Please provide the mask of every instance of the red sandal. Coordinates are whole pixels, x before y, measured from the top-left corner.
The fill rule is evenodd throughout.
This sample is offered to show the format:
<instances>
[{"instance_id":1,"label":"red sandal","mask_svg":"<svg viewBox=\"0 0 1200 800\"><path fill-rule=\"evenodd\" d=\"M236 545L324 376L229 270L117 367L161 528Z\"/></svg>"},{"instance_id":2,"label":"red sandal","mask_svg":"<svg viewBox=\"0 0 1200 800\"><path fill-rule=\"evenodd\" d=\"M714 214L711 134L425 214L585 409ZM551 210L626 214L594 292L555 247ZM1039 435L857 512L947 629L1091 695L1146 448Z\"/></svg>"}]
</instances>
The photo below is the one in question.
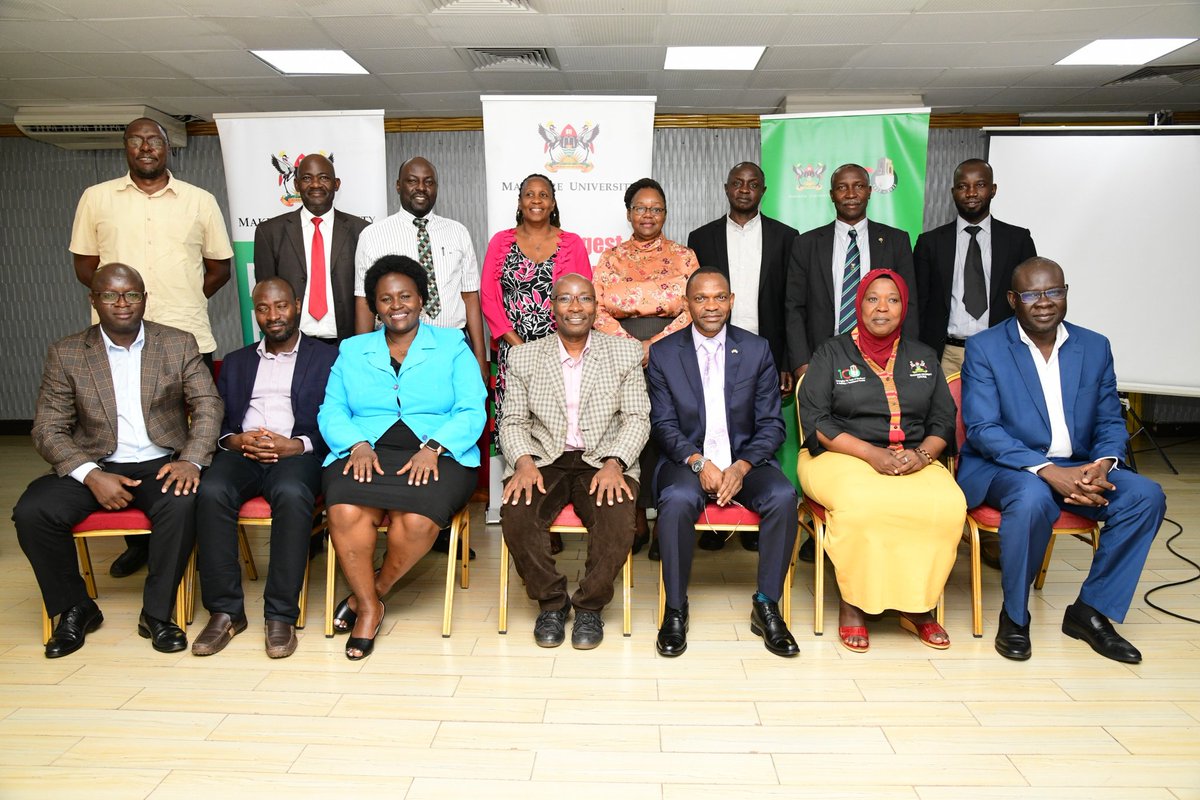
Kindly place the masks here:
<instances>
[{"instance_id":1,"label":"red sandal","mask_svg":"<svg viewBox=\"0 0 1200 800\"><path fill-rule=\"evenodd\" d=\"M932 621L918 624L902 614L899 618L899 623L901 628L917 636L921 643L931 648L942 650L948 649L950 645L949 638L944 628L938 622ZM944 636L947 640L941 643L933 641L932 637L938 634Z\"/></svg>"},{"instance_id":2,"label":"red sandal","mask_svg":"<svg viewBox=\"0 0 1200 800\"><path fill-rule=\"evenodd\" d=\"M841 626L838 630L840 640L843 646L852 652L859 653L866 653L869 649L869 641L867 628L864 626ZM868 643L861 645L852 645L849 641L850 638L859 638L866 639Z\"/></svg>"}]
</instances>

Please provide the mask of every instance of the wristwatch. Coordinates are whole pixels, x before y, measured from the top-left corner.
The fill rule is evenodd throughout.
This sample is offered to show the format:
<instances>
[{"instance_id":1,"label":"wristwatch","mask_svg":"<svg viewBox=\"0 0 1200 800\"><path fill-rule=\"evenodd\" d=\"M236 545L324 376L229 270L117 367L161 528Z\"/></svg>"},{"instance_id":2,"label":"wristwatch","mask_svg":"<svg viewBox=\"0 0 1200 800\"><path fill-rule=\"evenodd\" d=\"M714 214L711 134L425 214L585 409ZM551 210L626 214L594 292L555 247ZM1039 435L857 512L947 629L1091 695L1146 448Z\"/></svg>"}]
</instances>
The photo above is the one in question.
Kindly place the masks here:
<instances>
[{"instance_id":1,"label":"wristwatch","mask_svg":"<svg viewBox=\"0 0 1200 800\"><path fill-rule=\"evenodd\" d=\"M431 439L428 439L421 444L421 449L429 449L434 451L436 455L440 456L447 449L435 440Z\"/></svg>"},{"instance_id":2,"label":"wristwatch","mask_svg":"<svg viewBox=\"0 0 1200 800\"><path fill-rule=\"evenodd\" d=\"M702 455L689 465L694 474L700 474L705 465L710 461Z\"/></svg>"}]
</instances>

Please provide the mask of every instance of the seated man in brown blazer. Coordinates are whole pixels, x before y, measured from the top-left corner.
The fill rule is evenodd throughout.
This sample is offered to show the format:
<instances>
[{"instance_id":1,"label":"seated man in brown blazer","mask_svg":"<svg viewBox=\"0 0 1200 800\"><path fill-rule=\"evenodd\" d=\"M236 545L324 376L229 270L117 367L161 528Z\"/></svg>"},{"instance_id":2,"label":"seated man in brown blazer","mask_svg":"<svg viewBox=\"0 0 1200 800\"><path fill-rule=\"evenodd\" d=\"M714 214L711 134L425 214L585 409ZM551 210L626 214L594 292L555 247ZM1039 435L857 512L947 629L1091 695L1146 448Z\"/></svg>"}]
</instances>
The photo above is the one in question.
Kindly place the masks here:
<instances>
[{"instance_id":1,"label":"seated man in brown blazer","mask_svg":"<svg viewBox=\"0 0 1200 800\"><path fill-rule=\"evenodd\" d=\"M552 299L557 333L510 350L503 416L499 423L499 437L506 461L501 522L503 535L531 599L539 601L540 611L534 629L535 642L541 647L556 647L565 640L565 622L574 606L573 648L592 649L603 639L602 608L613 598L613 584L632 546L639 473L638 457L649 436L649 403L641 364L642 344L591 330L597 313L593 283L578 274L568 274L554 285ZM557 571L550 549L549 526L569 502L588 530L586 566L576 593L568 595L566 577Z\"/></svg>"},{"instance_id":2,"label":"seated man in brown blazer","mask_svg":"<svg viewBox=\"0 0 1200 800\"><path fill-rule=\"evenodd\" d=\"M301 208L263 222L255 230L254 255L255 280L260 282L272 277L282 277L290 283L301 300L300 331L307 336L334 345L355 333L355 256L359 235L369 223L364 219L332 208L340 183L331 160L319 154L305 156L296 166L294 187L304 203Z\"/></svg>"},{"instance_id":3,"label":"seated man in brown blazer","mask_svg":"<svg viewBox=\"0 0 1200 800\"><path fill-rule=\"evenodd\" d=\"M186 649L186 634L170 620L177 588L195 539L194 501L202 467L211 462L224 408L192 333L142 320L149 298L140 275L127 265L112 263L96 269L89 296L101 322L50 345L44 369L32 432L34 448L53 468L53 473L32 481L12 513L19 543L34 569L48 615L61 615L44 652L48 659L68 655L83 646L85 634L98 628L104 618L79 575L71 529L94 511L137 507L150 517L148 568L137 631L162 653Z\"/></svg>"}]
</instances>

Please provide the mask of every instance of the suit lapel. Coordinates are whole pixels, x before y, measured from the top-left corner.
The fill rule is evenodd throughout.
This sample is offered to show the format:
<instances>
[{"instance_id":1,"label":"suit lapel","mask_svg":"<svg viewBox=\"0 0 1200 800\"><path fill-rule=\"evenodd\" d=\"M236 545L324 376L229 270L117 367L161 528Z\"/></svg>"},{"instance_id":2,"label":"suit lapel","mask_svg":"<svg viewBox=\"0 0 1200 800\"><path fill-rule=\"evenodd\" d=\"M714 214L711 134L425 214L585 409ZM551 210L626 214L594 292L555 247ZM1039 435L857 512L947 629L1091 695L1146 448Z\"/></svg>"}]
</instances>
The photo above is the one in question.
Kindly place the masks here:
<instances>
[{"instance_id":1,"label":"suit lapel","mask_svg":"<svg viewBox=\"0 0 1200 800\"><path fill-rule=\"evenodd\" d=\"M539 383L543 383L549 390L561 415L565 435L567 417L566 412L565 384L563 377L558 335L552 334L544 338L547 343L543 350L539 370ZM596 348L589 352L589 359L595 360L598 348L596 339L592 339L591 346ZM585 403L586 390L581 389L580 398L580 416L583 416L582 410ZM588 370L588 360L585 360L584 375L581 385L586 385Z\"/></svg>"},{"instance_id":2,"label":"suit lapel","mask_svg":"<svg viewBox=\"0 0 1200 800\"><path fill-rule=\"evenodd\" d=\"M953 222L946 226L944 235L938 237L936 243L937 251L937 265L944 302L947 310L951 307L952 290L954 277L954 267L956 254L957 222Z\"/></svg>"},{"instance_id":3,"label":"suit lapel","mask_svg":"<svg viewBox=\"0 0 1200 800\"><path fill-rule=\"evenodd\" d=\"M1048 432L1050 428L1049 416L1041 383L1033 359L1034 357L1027 344L1020 339L1017 326L1014 319L1009 330L1010 352L1020 375L1025 384L1033 405L1037 410Z\"/></svg>"},{"instance_id":4,"label":"suit lapel","mask_svg":"<svg viewBox=\"0 0 1200 800\"><path fill-rule=\"evenodd\" d=\"M991 259L989 267L990 279L989 317L994 325L996 309L1007 308L1007 298L1006 294L1009 287L996 277L998 272L996 266L1008 263L1009 256L1008 251L1009 241L994 218L991 221Z\"/></svg>"},{"instance_id":5,"label":"suit lapel","mask_svg":"<svg viewBox=\"0 0 1200 800\"><path fill-rule=\"evenodd\" d=\"M832 305L834 322L836 322L839 299L834 296L834 285L832 275L834 235L834 222L818 230L817 239L817 264L819 280L825 292Z\"/></svg>"},{"instance_id":6,"label":"suit lapel","mask_svg":"<svg viewBox=\"0 0 1200 800\"><path fill-rule=\"evenodd\" d=\"M290 397L293 417L295 417L302 387L306 384L306 373L311 364L312 348L306 340L307 336L301 333L290 389Z\"/></svg>"},{"instance_id":7,"label":"suit lapel","mask_svg":"<svg viewBox=\"0 0 1200 800\"><path fill-rule=\"evenodd\" d=\"M722 217L714 232L715 247L714 247L716 263L712 265L721 269L729 278L730 267L728 256L728 246L727 217Z\"/></svg>"},{"instance_id":8,"label":"suit lapel","mask_svg":"<svg viewBox=\"0 0 1200 800\"><path fill-rule=\"evenodd\" d=\"M742 338L739 332L727 325L726 328L724 392L726 401L726 415L728 419L732 404L732 391L737 382L743 359L739 347Z\"/></svg>"},{"instance_id":9,"label":"suit lapel","mask_svg":"<svg viewBox=\"0 0 1200 800\"><path fill-rule=\"evenodd\" d=\"M1072 451L1076 451L1074 440L1075 436L1075 409L1082 369L1083 357L1082 347L1079 343L1079 338L1068 336L1067 340L1061 346L1058 353L1061 387L1065 419L1072 441Z\"/></svg>"},{"instance_id":10,"label":"suit lapel","mask_svg":"<svg viewBox=\"0 0 1200 800\"><path fill-rule=\"evenodd\" d=\"M150 418L153 399L156 395L158 382L164 362L164 356L162 342L158 331L153 331L147 327L145 334L145 342L141 356L141 400L144 416L147 422Z\"/></svg>"},{"instance_id":11,"label":"suit lapel","mask_svg":"<svg viewBox=\"0 0 1200 800\"><path fill-rule=\"evenodd\" d=\"M679 336L678 355L683 372L687 379L697 403L702 424L705 417L705 410L703 384L699 368L698 358L696 352L690 326L685 329L689 333L683 336Z\"/></svg>"},{"instance_id":12,"label":"suit lapel","mask_svg":"<svg viewBox=\"0 0 1200 800\"><path fill-rule=\"evenodd\" d=\"M116 402L111 370L105 344L97 324L90 330L85 338L85 359L101 403L115 440L117 431Z\"/></svg>"},{"instance_id":13,"label":"suit lapel","mask_svg":"<svg viewBox=\"0 0 1200 800\"><path fill-rule=\"evenodd\" d=\"M285 218L285 232L286 238L293 248L299 263L307 265L307 254L305 253L303 233L300 215L300 211L298 210Z\"/></svg>"}]
</instances>

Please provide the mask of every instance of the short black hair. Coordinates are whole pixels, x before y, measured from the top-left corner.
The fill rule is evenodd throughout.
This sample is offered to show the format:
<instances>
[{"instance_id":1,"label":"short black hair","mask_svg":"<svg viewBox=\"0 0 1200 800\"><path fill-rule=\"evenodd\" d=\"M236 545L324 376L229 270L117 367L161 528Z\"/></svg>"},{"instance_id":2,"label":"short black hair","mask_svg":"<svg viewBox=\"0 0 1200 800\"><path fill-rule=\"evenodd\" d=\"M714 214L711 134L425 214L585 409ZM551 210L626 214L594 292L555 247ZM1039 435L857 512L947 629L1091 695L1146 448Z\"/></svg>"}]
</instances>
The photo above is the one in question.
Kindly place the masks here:
<instances>
[{"instance_id":1,"label":"short black hair","mask_svg":"<svg viewBox=\"0 0 1200 800\"><path fill-rule=\"evenodd\" d=\"M429 299L428 288L428 277L424 268L417 262L408 256L396 255L388 255L380 258L368 269L364 279L364 291L366 301L371 312L377 313L375 298L376 286L383 277L390 274L402 274L412 279L422 300L422 305L427 304Z\"/></svg>"},{"instance_id":2,"label":"short black hair","mask_svg":"<svg viewBox=\"0 0 1200 800\"><path fill-rule=\"evenodd\" d=\"M648 188L653 189L659 193L662 198L665 206L666 202L665 192L660 184L652 178L646 177L633 182L626 190L624 196L624 203L627 211L632 209L632 204L634 196L640 191Z\"/></svg>"},{"instance_id":3,"label":"short black hair","mask_svg":"<svg viewBox=\"0 0 1200 800\"><path fill-rule=\"evenodd\" d=\"M723 271L715 267L709 266L701 266L690 275L685 286L685 297L690 295L693 282L700 278L713 275L721 277L727 285L731 288L729 278Z\"/></svg>"}]
</instances>

